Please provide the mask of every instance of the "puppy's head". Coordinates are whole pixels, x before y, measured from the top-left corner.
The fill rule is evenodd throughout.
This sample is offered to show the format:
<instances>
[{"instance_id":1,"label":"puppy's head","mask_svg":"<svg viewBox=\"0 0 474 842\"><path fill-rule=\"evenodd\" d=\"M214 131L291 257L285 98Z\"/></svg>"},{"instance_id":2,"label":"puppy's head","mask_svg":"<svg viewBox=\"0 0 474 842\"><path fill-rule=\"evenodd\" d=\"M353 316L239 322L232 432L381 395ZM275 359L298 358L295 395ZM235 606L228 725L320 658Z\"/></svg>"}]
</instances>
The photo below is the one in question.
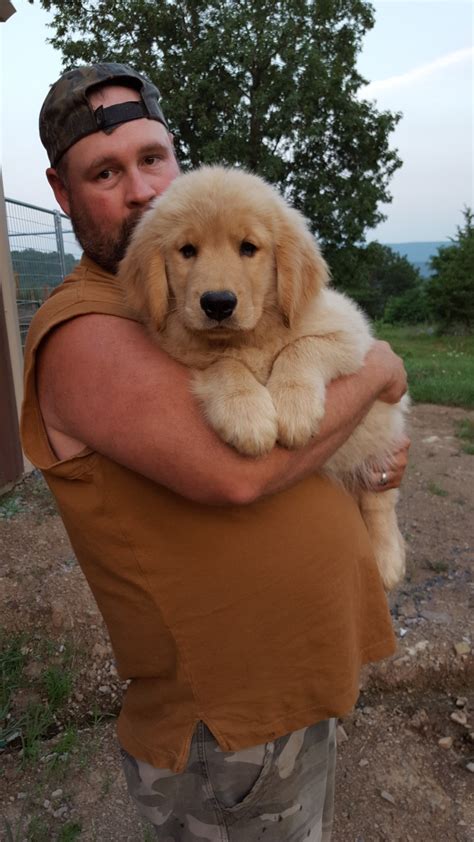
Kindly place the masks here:
<instances>
[{"instance_id":1,"label":"puppy's head","mask_svg":"<svg viewBox=\"0 0 474 842\"><path fill-rule=\"evenodd\" d=\"M200 170L178 177L139 222L119 271L130 305L144 317L156 331L161 329L167 316L180 319L189 331L205 335L207 339L230 338L237 332L254 330L264 312L278 309L286 325L291 326L304 307L327 281L327 268L302 215L288 207L275 190L259 178L239 170L229 170L219 167L205 167Z\"/></svg>"}]
</instances>

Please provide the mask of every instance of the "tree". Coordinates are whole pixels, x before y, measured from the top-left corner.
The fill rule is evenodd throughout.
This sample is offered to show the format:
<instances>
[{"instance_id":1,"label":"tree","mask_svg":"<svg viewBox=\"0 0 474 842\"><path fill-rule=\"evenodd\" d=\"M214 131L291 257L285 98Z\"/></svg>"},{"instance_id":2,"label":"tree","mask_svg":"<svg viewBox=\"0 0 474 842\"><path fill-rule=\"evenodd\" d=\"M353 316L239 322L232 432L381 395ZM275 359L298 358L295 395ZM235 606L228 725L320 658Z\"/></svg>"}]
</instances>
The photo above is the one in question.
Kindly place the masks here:
<instances>
[{"instance_id":1,"label":"tree","mask_svg":"<svg viewBox=\"0 0 474 842\"><path fill-rule=\"evenodd\" d=\"M334 284L345 289L359 304L372 319L379 319L383 317L387 304L391 299L414 296L414 292L422 282L418 271L407 259L388 247L376 242L372 242L366 246L343 250L337 257L336 265L333 269L333 276L337 272Z\"/></svg>"},{"instance_id":2,"label":"tree","mask_svg":"<svg viewBox=\"0 0 474 842\"><path fill-rule=\"evenodd\" d=\"M401 296L391 296L388 300L384 309L383 316L383 321L393 324L397 324L410 325L430 321L430 311L425 282L420 278L419 284L407 290Z\"/></svg>"},{"instance_id":3,"label":"tree","mask_svg":"<svg viewBox=\"0 0 474 842\"><path fill-rule=\"evenodd\" d=\"M437 253L430 261L431 268L433 273L428 283L427 292L430 305L433 315L443 329L449 329L459 325L471 329L474 325L474 216L470 208L464 208L464 227L457 227L457 237L452 240L452 245L439 248Z\"/></svg>"},{"instance_id":4,"label":"tree","mask_svg":"<svg viewBox=\"0 0 474 842\"><path fill-rule=\"evenodd\" d=\"M364 81L355 68L364 33L374 25L373 8L364 0L208 0L115 0L39 0L45 9L54 11L52 45L62 50L65 69L82 62L120 60L148 74L164 94L163 106L175 136L178 156L184 168L214 162L241 165L262 175L282 190L290 202L305 213L330 257L340 248L364 240L364 232L384 219L377 205L390 201L388 182L401 163L395 152L389 149L389 136L401 115L377 111L372 103L357 98Z\"/></svg>"},{"instance_id":5,"label":"tree","mask_svg":"<svg viewBox=\"0 0 474 842\"><path fill-rule=\"evenodd\" d=\"M63 279L60 257L57 251L44 252L33 248L28 248L21 250L15 250L11 252L12 263L18 289L18 298L33 298L42 300L48 295L51 288L60 284ZM66 275L72 271L78 260L74 255L66 253L64 256L65 270Z\"/></svg>"}]
</instances>

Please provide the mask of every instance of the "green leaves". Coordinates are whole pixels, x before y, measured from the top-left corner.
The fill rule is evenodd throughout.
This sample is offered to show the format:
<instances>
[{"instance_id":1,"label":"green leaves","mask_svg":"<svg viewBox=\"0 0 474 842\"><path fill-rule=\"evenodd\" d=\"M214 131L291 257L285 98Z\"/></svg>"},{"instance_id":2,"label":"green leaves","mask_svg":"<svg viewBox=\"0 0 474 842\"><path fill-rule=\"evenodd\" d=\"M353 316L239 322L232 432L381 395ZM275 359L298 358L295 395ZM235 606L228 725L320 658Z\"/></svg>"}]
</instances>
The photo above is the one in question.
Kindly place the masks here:
<instances>
[{"instance_id":1,"label":"green leaves","mask_svg":"<svg viewBox=\"0 0 474 842\"><path fill-rule=\"evenodd\" d=\"M371 242L367 246L337 249L328 254L335 285L343 289L360 304L370 318L376 320L386 316L387 302L392 302L402 296L414 296L422 283L417 269L406 259L388 247L376 242Z\"/></svg>"},{"instance_id":2,"label":"green leaves","mask_svg":"<svg viewBox=\"0 0 474 842\"><path fill-rule=\"evenodd\" d=\"M433 275L427 288L427 293L432 312L435 318L444 329L451 329L457 326L472 329L474 322L474 227L473 223L474 215L468 207L464 209L464 227L458 227L457 237L450 246L440 248L431 261Z\"/></svg>"}]
</instances>

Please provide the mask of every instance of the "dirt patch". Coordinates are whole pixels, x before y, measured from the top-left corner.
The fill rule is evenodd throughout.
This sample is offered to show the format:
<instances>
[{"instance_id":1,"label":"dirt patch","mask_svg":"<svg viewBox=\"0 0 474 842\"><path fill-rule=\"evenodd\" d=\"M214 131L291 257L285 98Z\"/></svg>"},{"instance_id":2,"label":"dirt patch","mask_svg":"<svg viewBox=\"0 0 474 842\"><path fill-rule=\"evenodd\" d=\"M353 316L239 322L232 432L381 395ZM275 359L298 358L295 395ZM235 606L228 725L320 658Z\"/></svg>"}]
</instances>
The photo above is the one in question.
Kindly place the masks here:
<instances>
[{"instance_id":1,"label":"dirt patch","mask_svg":"<svg viewBox=\"0 0 474 842\"><path fill-rule=\"evenodd\" d=\"M474 535L474 456L464 452L456 433L456 422L464 418L474 419L474 412L420 404L412 412L412 451L399 508L401 526L408 543L408 576L390 600L400 649L393 658L364 671L360 701L354 713L340 724L337 807L333 842L409 842L413 840L468 842L474 835L474 744L472 627L473 605L472 570ZM0 503L0 570L3 606L2 625L6 636L22 635L19 645L32 686L18 688L10 702L10 723L46 692L41 679L47 666L71 674L71 688L65 703L56 709L32 761L22 756L22 742L11 727L1 755L5 773L0 784L0 799L10 830L6 840L88 840L137 842L151 837L132 812L122 778L113 725L123 688L118 678L103 623L73 555L60 520L44 484L33 475Z\"/></svg>"}]
</instances>

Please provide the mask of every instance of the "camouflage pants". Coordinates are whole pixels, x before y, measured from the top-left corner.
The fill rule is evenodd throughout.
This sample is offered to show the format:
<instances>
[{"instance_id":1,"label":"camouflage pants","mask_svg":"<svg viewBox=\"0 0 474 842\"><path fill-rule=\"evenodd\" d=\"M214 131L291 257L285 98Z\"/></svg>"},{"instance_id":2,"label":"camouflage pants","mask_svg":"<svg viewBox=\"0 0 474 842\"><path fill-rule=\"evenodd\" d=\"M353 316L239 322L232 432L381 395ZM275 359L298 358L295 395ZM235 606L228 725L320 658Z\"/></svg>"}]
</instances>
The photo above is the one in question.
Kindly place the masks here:
<instances>
[{"instance_id":1,"label":"camouflage pants","mask_svg":"<svg viewBox=\"0 0 474 842\"><path fill-rule=\"evenodd\" d=\"M203 722L199 723L192 741L188 765L182 773L174 773L166 769L157 769L122 752L124 768L130 793L141 815L152 823L160 842L258 842L329 842L333 815L335 759L335 720L326 720L279 738L272 742L235 752L223 752Z\"/></svg>"}]
</instances>

